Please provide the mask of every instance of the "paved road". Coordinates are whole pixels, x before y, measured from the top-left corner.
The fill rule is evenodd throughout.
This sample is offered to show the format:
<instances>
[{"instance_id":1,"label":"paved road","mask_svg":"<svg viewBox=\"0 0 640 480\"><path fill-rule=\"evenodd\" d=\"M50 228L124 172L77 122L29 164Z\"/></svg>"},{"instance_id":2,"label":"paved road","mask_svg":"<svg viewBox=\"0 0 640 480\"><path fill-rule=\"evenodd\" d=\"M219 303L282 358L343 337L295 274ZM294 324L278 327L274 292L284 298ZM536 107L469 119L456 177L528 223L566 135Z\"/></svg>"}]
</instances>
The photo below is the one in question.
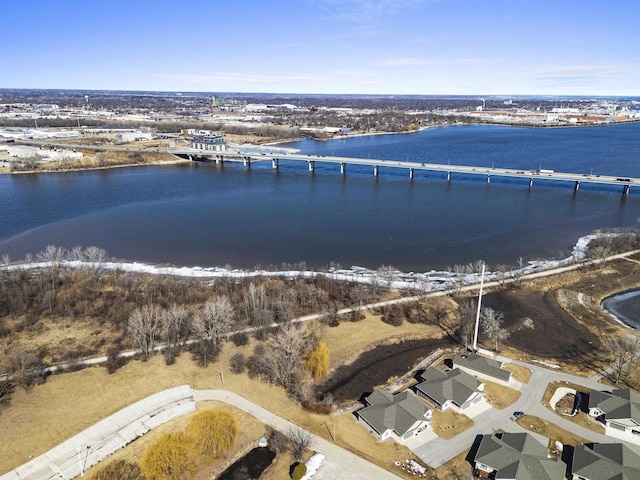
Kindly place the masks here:
<instances>
[{"instance_id":1,"label":"paved road","mask_svg":"<svg viewBox=\"0 0 640 480\"><path fill-rule=\"evenodd\" d=\"M354 479L398 480L399 477L316 435L310 432L313 436L312 449L323 453L330 462L347 472ZM296 425L282 418L234 393L222 390L194 390L194 398L196 402L207 400L214 400L227 403L243 410L264 423L284 433L293 428L298 428Z\"/></svg>"}]
</instances>

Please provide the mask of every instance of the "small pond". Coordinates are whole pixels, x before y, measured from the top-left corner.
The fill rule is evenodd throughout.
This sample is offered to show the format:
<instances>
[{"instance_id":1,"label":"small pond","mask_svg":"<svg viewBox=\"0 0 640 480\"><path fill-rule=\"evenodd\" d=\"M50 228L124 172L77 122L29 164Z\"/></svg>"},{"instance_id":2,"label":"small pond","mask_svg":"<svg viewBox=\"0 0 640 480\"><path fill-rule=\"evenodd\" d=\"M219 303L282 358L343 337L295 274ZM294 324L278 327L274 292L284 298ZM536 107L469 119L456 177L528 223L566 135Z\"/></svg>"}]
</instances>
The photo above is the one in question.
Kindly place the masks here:
<instances>
[{"instance_id":1,"label":"small pond","mask_svg":"<svg viewBox=\"0 0 640 480\"><path fill-rule=\"evenodd\" d=\"M621 322L635 329L640 329L640 289L629 291L614 295L605 299L602 303L602 308L609 314Z\"/></svg>"},{"instance_id":2,"label":"small pond","mask_svg":"<svg viewBox=\"0 0 640 480\"><path fill-rule=\"evenodd\" d=\"M268 448L254 448L224 471L218 478L218 480L247 480L258 479L262 473L272 462L276 455L273 451Z\"/></svg>"}]
</instances>

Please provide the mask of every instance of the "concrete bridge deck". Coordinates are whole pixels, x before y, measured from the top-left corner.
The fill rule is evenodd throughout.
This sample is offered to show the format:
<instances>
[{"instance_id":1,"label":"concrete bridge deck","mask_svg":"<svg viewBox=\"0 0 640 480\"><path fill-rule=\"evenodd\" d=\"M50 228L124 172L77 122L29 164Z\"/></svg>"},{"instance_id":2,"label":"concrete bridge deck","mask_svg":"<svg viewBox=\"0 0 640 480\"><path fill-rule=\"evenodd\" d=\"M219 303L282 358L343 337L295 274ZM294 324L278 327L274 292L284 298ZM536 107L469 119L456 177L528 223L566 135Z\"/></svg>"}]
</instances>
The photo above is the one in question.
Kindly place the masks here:
<instances>
[{"instance_id":1,"label":"concrete bridge deck","mask_svg":"<svg viewBox=\"0 0 640 480\"><path fill-rule=\"evenodd\" d=\"M220 152L197 150L184 150L170 152L176 155L192 159L203 158L221 163L229 161L240 162L247 167L256 162L270 161L274 169L279 168L279 160L307 162L309 172L315 172L315 163L330 163L340 165L340 174L346 174L347 165L367 166L372 168L374 176L378 176L380 167L404 169L408 171L409 178L413 178L415 171L441 172L446 174L448 182L453 174L478 175L486 177L489 184L492 177L503 177L524 179L532 187L535 180L547 180L572 183L575 191L579 190L581 183L586 183L621 187L624 195L628 194L632 185L640 185L640 178L633 177L585 174L558 172L551 170L527 170L507 168L490 168L478 166L472 166L429 163L422 163L407 161L387 160L367 158L310 155L296 153L268 152L258 153L254 151L230 150Z\"/></svg>"}]
</instances>

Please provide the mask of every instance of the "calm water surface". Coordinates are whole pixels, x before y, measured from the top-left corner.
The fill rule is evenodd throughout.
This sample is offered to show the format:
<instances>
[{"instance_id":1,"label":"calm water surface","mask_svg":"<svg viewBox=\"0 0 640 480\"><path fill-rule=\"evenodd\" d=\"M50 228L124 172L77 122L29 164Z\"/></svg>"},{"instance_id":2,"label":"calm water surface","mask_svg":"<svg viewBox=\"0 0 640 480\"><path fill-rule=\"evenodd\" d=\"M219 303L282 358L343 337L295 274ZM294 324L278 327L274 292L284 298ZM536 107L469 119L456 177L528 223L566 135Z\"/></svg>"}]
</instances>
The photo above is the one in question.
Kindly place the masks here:
<instances>
[{"instance_id":1,"label":"calm water surface","mask_svg":"<svg viewBox=\"0 0 640 480\"><path fill-rule=\"evenodd\" d=\"M625 324L636 329L640 329L640 290L633 290L609 297L602 302L603 308L610 314Z\"/></svg>"},{"instance_id":2,"label":"calm water surface","mask_svg":"<svg viewBox=\"0 0 640 480\"><path fill-rule=\"evenodd\" d=\"M308 174L305 164L281 161L280 171L272 171L270 163L254 164L249 171L238 164L197 163L162 167L143 167L94 172L0 176L0 251L18 259L51 243L65 247L98 245L120 259L183 265L230 266L247 268L305 261L312 268L334 263L374 267L387 263L406 271L423 271L483 259L492 264L515 264L520 255L527 260L567 254L578 237L598 228L635 226L640 213L640 186L633 188L630 196L622 198L621 189L583 185L576 195L570 186L537 181L530 191L526 180L492 179L491 186L479 177L454 176L448 185L443 175L419 173L410 182L407 171L381 168L379 179L373 178L371 168L349 166L346 177L339 176L339 166L316 164L316 174ZM319 142L308 140L289 145L309 154L354 156L414 161L576 172L640 177L640 124L603 127L563 129L536 129L472 126L433 129L414 134L365 137Z\"/></svg>"}]
</instances>

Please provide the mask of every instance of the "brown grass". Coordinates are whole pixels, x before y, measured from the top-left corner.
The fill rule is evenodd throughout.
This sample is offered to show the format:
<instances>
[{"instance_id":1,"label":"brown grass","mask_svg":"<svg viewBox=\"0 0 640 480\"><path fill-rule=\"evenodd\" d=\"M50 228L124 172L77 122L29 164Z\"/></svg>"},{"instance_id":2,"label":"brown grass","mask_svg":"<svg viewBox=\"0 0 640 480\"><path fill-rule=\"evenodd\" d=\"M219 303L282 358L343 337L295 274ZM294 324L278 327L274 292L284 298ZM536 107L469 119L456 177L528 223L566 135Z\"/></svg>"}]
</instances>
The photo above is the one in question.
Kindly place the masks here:
<instances>
[{"instance_id":1,"label":"brown grass","mask_svg":"<svg viewBox=\"0 0 640 480\"><path fill-rule=\"evenodd\" d=\"M185 352L173 365L167 368L162 357L157 356L146 362L133 361L112 375L107 374L106 369L97 367L77 372L53 376L44 384L28 391L20 390L15 392L11 405L0 414L0 431L13 442L2 442L0 446L0 472L8 471L51 448L101 419L147 396L170 387L186 384L198 389L222 388L219 371L224 370L225 388L235 392L287 419L327 439L331 438L324 423L327 417L307 412L289 399L283 389L249 378L246 374L234 375L228 369L229 359L236 351L250 355L254 340L242 348L227 342L218 360L207 368L198 368ZM371 333L367 335L355 335L349 343L342 340L353 333L353 324L349 323L325 331L325 338L332 352L332 362L341 363L344 359L335 354L336 350L346 356L364 350L370 342L408 333L428 332L430 327L405 323L400 327L390 327L372 315L356 325ZM350 419L342 428L361 433L366 440L353 444L366 446L368 456L385 468L396 459L384 453L396 451L394 445L379 445L367 431ZM354 449L351 444L345 443L345 448ZM345 334L338 334L344 328ZM332 348L335 341L337 349Z\"/></svg>"},{"instance_id":2,"label":"brown grass","mask_svg":"<svg viewBox=\"0 0 640 480\"><path fill-rule=\"evenodd\" d=\"M485 389L485 398L491 406L497 409L504 409L517 401L520 396L520 392L512 388L500 385L494 382L488 381L484 381Z\"/></svg>"},{"instance_id":3,"label":"brown grass","mask_svg":"<svg viewBox=\"0 0 640 480\"><path fill-rule=\"evenodd\" d=\"M339 327L323 327L323 338L331 350L330 368L334 368L339 365L354 360L364 351L390 338L410 337L417 338L436 338L442 336L442 331L436 326L420 324L412 324L405 321L402 325L395 327L381 321L380 315L375 315L370 312L364 311L365 318L357 322L351 322L345 321L341 322Z\"/></svg>"},{"instance_id":4,"label":"brown grass","mask_svg":"<svg viewBox=\"0 0 640 480\"><path fill-rule=\"evenodd\" d=\"M535 416L530 415L526 415L515 421L520 425L520 426L533 432L538 433L550 439L550 444L553 445L553 442L558 441L565 445L574 446L580 444L588 443L589 440L566 430L554 424Z\"/></svg>"},{"instance_id":5,"label":"brown grass","mask_svg":"<svg viewBox=\"0 0 640 480\"><path fill-rule=\"evenodd\" d=\"M521 383L526 384L530 379L532 374L531 370L523 366L512 363L506 363L503 367L503 369L512 373L512 378Z\"/></svg>"},{"instance_id":6,"label":"brown grass","mask_svg":"<svg viewBox=\"0 0 640 480\"><path fill-rule=\"evenodd\" d=\"M450 439L461 433L469 428L474 424L473 420L463 414L454 412L450 409L443 412L436 409L432 409L433 414L432 429L438 436L444 439Z\"/></svg>"}]
</instances>

